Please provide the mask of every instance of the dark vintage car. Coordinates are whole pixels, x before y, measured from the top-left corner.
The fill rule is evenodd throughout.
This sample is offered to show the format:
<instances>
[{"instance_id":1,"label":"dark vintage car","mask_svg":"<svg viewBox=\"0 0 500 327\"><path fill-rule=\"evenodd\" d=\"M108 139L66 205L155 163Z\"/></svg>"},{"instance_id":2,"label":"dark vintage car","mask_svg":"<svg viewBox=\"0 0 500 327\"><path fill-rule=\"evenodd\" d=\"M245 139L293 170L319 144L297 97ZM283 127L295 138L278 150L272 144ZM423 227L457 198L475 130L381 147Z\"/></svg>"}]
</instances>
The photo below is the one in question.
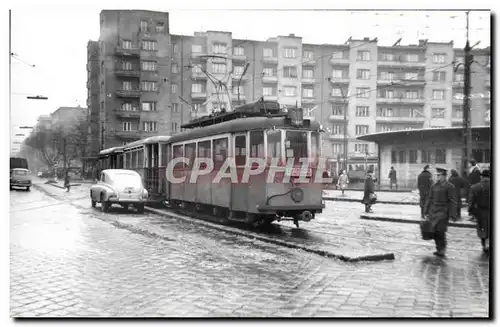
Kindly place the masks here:
<instances>
[{"instance_id":1,"label":"dark vintage car","mask_svg":"<svg viewBox=\"0 0 500 327\"><path fill-rule=\"evenodd\" d=\"M10 190L11 190L15 187L25 188L28 192L29 191L32 183L31 178L31 173L32 172L27 169L21 168L15 168L10 170Z\"/></svg>"}]
</instances>

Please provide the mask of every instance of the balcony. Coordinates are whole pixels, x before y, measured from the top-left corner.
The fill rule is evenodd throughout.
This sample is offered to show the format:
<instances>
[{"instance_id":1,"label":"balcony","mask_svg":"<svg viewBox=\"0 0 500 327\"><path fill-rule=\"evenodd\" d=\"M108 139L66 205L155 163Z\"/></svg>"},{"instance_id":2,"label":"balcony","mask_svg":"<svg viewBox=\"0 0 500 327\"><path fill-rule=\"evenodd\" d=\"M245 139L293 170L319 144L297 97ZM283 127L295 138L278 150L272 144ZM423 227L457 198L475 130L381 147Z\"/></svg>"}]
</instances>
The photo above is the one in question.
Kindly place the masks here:
<instances>
[{"instance_id":1,"label":"balcony","mask_svg":"<svg viewBox=\"0 0 500 327\"><path fill-rule=\"evenodd\" d=\"M262 61L265 63L276 64L278 63L278 58L273 56L274 57L263 57Z\"/></svg>"},{"instance_id":2,"label":"balcony","mask_svg":"<svg viewBox=\"0 0 500 327\"><path fill-rule=\"evenodd\" d=\"M394 98L383 98L377 97L377 103L397 104L424 104L426 99L422 98L400 98L402 97Z\"/></svg>"},{"instance_id":3,"label":"balcony","mask_svg":"<svg viewBox=\"0 0 500 327\"><path fill-rule=\"evenodd\" d=\"M115 75L117 76L128 77L140 77L140 71L138 70L117 69L116 69L115 71Z\"/></svg>"},{"instance_id":4,"label":"balcony","mask_svg":"<svg viewBox=\"0 0 500 327\"><path fill-rule=\"evenodd\" d=\"M398 67L409 68L413 67L424 68L425 66L425 61L406 61L394 59L389 61L381 60L378 61L378 66L381 67Z\"/></svg>"},{"instance_id":5,"label":"balcony","mask_svg":"<svg viewBox=\"0 0 500 327\"><path fill-rule=\"evenodd\" d=\"M332 84L349 84L350 80L349 77L345 76L341 77L330 77L329 80Z\"/></svg>"},{"instance_id":6,"label":"balcony","mask_svg":"<svg viewBox=\"0 0 500 327\"><path fill-rule=\"evenodd\" d=\"M329 61L330 61L330 64L334 65L349 66L350 62L349 58L335 58L332 56Z\"/></svg>"},{"instance_id":7,"label":"balcony","mask_svg":"<svg viewBox=\"0 0 500 327\"><path fill-rule=\"evenodd\" d=\"M191 52L191 58L197 60L197 59L201 59L205 60L207 59L202 57L202 56L206 56L208 54L205 52Z\"/></svg>"},{"instance_id":8,"label":"balcony","mask_svg":"<svg viewBox=\"0 0 500 327\"><path fill-rule=\"evenodd\" d=\"M120 56L139 57L140 57L140 49L138 48L125 48L117 47L115 50L115 54Z\"/></svg>"},{"instance_id":9,"label":"balcony","mask_svg":"<svg viewBox=\"0 0 500 327\"><path fill-rule=\"evenodd\" d=\"M334 95L330 94L329 96L329 100L330 102L339 103L345 103L344 97L336 95Z\"/></svg>"},{"instance_id":10,"label":"balcony","mask_svg":"<svg viewBox=\"0 0 500 327\"><path fill-rule=\"evenodd\" d=\"M249 78L248 77L247 75L243 75L243 78L241 74L237 74L239 75L232 75L232 80L236 82L240 80L241 77L241 81L245 81Z\"/></svg>"},{"instance_id":11,"label":"balcony","mask_svg":"<svg viewBox=\"0 0 500 327\"><path fill-rule=\"evenodd\" d=\"M115 133L117 138L119 138L123 140L133 140L140 139L140 131L136 130L132 131L116 131Z\"/></svg>"},{"instance_id":12,"label":"balcony","mask_svg":"<svg viewBox=\"0 0 500 327\"><path fill-rule=\"evenodd\" d=\"M452 86L453 84L453 88L459 88L463 89L464 87L464 81L453 81Z\"/></svg>"},{"instance_id":13,"label":"balcony","mask_svg":"<svg viewBox=\"0 0 500 327\"><path fill-rule=\"evenodd\" d=\"M302 97L301 102L307 104L312 104L316 102L316 98L312 97Z\"/></svg>"},{"instance_id":14,"label":"balcony","mask_svg":"<svg viewBox=\"0 0 500 327\"><path fill-rule=\"evenodd\" d=\"M399 122L402 123L408 123L423 122L425 121L425 117L421 116L417 117L403 116L376 116L376 122L395 123Z\"/></svg>"},{"instance_id":15,"label":"balcony","mask_svg":"<svg viewBox=\"0 0 500 327\"><path fill-rule=\"evenodd\" d=\"M276 76L263 76L262 78L262 82L265 83L277 83L278 81L278 77Z\"/></svg>"},{"instance_id":16,"label":"balcony","mask_svg":"<svg viewBox=\"0 0 500 327\"><path fill-rule=\"evenodd\" d=\"M196 80L197 79L207 79L207 78L206 74L200 71L201 72L193 71L192 70L191 77L191 78Z\"/></svg>"},{"instance_id":17,"label":"balcony","mask_svg":"<svg viewBox=\"0 0 500 327\"><path fill-rule=\"evenodd\" d=\"M278 96L276 95L263 95L264 100L267 101L276 101L278 100Z\"/></svg>"},{"instance_id":18,"label":"balcony","mask_svg":"<svg viewBox=\"0 0 500 327\"><path fill-rule=\"evenodd\" d=\"M206 91L204 92L191 92L191 95L192 99L205 99L207 98L207 94Z\"/></svg>"},{"instance_id":19,"label":"balcony","mask_svg":"<svg viewBox=\"0 0 500 327\"><path fill-rule=\"evenodd\" d=\"M132 89L134 90L116 90L116 97L123 98L139 98L141 95L141 91L137 89Z\"/></svg>"},{"instance_id":20,"label":"balcony","mask_svg":"<svg viewBox=\"0 0 500 327\"><path fill-rule=\"evenodd\" d=\"M233 55L232 58L233 62L234 61L246 62L247 58L246 55Z\"/></svg>"},{"instance_id":21,"label":"balcony","mask_svg":"<svg viewBox=\"0 0 500 327\"><path fill-rule=\"evenodd\" d=\"M344 140L344 134L330 134L329 133L328 138L331 140ZM348 139L348 136L347 137Z\"/></svg>"},{"instance_id":22,"label":"balcony","mask_svg":"<svg viewBox=\"0 0 500 327\"><path fill-rule=\"evenodd\" d=\"M139 119L140 117L140 111L136 110L130 110L116 109L115 112L117 117L126 118L134 118Z\"/></svg>"},{"instance_id":23,"label":"balcony","mask_svg":"<svg viewBox=\"0 0 500 327\"><path fill-rule=\"evenodd\" d=\"M315 66L316 64L316 58L314 57L312 58L303 58L302 61L302 66Z\"/></svg>"}]
</instances>

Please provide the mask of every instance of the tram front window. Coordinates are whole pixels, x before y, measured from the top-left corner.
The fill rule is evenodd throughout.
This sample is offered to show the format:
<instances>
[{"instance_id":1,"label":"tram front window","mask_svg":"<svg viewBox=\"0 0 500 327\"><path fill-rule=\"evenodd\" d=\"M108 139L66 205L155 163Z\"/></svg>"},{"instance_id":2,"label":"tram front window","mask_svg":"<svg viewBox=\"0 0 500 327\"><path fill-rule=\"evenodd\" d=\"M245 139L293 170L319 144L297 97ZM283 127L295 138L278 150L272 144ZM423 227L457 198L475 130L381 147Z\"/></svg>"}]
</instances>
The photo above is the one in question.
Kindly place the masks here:
<instances>
[{"instance_id":1,"label":"tram front window","mask_svg":"<svg viewBox=\"0 0 500 327\"><path fill-rule=\"evenodd\" d=\"M286 131L285 136L285 152L287 163L289 158L294 158L294 163L300 163L300 158L308 158L307 139L308 133L301 131Z\"/></svg>"}]
</instances>

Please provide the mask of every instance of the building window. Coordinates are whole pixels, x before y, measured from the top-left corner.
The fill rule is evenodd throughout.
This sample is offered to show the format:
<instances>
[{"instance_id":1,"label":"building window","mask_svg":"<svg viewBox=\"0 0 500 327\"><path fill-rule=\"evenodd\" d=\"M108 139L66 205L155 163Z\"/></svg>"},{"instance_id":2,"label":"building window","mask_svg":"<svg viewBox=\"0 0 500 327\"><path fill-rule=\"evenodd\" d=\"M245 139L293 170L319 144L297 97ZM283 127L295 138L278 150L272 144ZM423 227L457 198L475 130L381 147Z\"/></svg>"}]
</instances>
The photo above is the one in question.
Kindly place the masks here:
<instances>
[{"instance_id":1,"label":"building window","mask_svg":"<svg viewBox=\"0 0 500 327\"><path fill-rule=\"evenodd\" d=\"M157 63L154 61L142 61L142 70L147 71L156 71L157 69Z\"/></svg>"},{"instance_id":2,"label":"building window","mask_svg":"<svg viewBox=\"0 0 500 327\"><path fill-rule=\"evenodd\" d=\"M213 53L224 54L228 53L227 52L227 48L226 44L220 43L214 43L213 46Z\"/></svg>"},{"instance_id":3,"label":"building window","mask_svg":"<svg viewBox=\"0 0 500 327\"><path fill-rule=\"evenodd\" d=\"M163 22L158 22L156 25L156 32L159 33L163 32L165 27L165 26Z\"/></svg>"},{"instance_id":4,"label":"building window","mask_svg":"<svg viewBox=\"0 0 500 327\"><path fill-rule=\"evenodd\" d=\"M378 115L382 117L393 117L394 115L394 113L393 108L379 108L379 110Z\"/></svg>"},{"instance_id":5,"label":"building window","mask_svg":"<svg viewBox=\"0 0 500 327\"><path fill-rule=\"evenodd\" d=\"M433 63L437 63L440 64L445 63L446 54L440 53L437 53L433 54Z\"/></svg>"},{"instance_id":6,"label":"building window","mask_svg":"<svg viewBox=\"0 0 500 327\"><path fill-rule=\"evenodd\" d=\"M358 69L356 78L362 80L369 80L370 78L370 70L364 69Z\"/></svg>"},{"instance_id":7,"label":"building window","mask_svg":"<svg viewBox=\"0 0 500 327\"><path fill-rule=\"evenodd\" d=\"M172 73L176 74L177 73L179 72L179 68L177 64L172 64L171 69Z\"/></svg>"},{"instance_id":8,"label":"building window","mask_svg":"<svg viewBox=\"0 0 500 327\"><path fill-rule=\"evenodd\" d=\"M459 74L455 74L455 81L458 82L463 82L464 80L464 74L463 74L457 73Z\"/></svg>"},{"instance_id":9,"label":"building window","mask_svg":"<svg viewBox=\"0 0 500 327\"><path fill-rule=\"evenodd\" d=\"M361 153L365 154L368 153L368 144L355 144L355 152L357 153Z\"/></svg>"},{"instance_id":10,"label":"building window","mask_svg":"<svg viewBox=\"0 0 500 327\"><path fill-rule=\"evenodd\" d=\"M297 76L297 68L295 67L285 67L287 66L283 67L283 77L296 78Z\"/></svg>"},{"instance_id":11,"label":"building window","mask_svg":"<svg viewBox=\"0 0 500 327\"><path fill-rule=\"evenodd\" d=\"M463 117L463 109L461 108L454 108L454 118L458 118L462 119Z\"/></svg>"},{"instance_id":12,"label":"building window","mask_svg":"<svg viewBox=\"0 0 500 327\"><path fill-rule=\"evenodd\" d=\"M383 61L394 61L395 57L393 53L381 53L380 60Z\"/></svg>"},{"instance_id":13,"label":"building window","mask_svg":"<svg viewBox=\"0 0 500 327\"><path fill-rule=\"evenodd\" d=\"M363 135L368 134L369 126L367 125L356 125L355 127L356 135Z\"/></svg>"},{"instance_id":14,"label":"building window","mask_svg":"<svg viewBox=\"0 0 500 327\"><path fill-rule=\"evenodd\" d=\"M344 52L342 51L335 51L334 53L333 51L332 58L335 59L344 59Z\"/></svg>"},{"instance_id":15,"label":"building window","mask_svg":"<svg viewBox=\"0 0 500 327\"><path fill-rule=\"evenodd\" d=\"M173 54L178 54L179 52L179 48L178 44L173 44Z\"/></svg>"},{"instance_id":16,"label":"building window","mask_svg":"<svg viewBox=\"0 0 500 327\"><path fill-rule=\"evenodd\" d=\"M370 88L356 88L356 98L369 98L370 96Z\"/></svg>"},{"instance_id":17,"label":"building window","mask_svg":"<svg viewBox=\"0 0 500 327\"><path fill-rule=\"evenodd\" d=\"M243 66L234 66L233 69L234 75L239 76L241 76L243 74L244 68Z\"/></svg>"},{"instance_id":18,"label":"building window","mask_svg":"<svg viewBox=\"0 0 500 327\"><path fill-rule=\"evenodd\" d=\"M273 88L271 87L263 87L263 96L272 96L273 94Z\"/></svg>"},{"instance_id":19,"label":"building window","mask_svg":"<svg viewBox=\"0 0 500 327\"><path fill-rule=\"evenodd\" d=\"M436 149L435 156L436 154L436 164L442 164L446 163L446 150L444 149Z\"/></svg>"},{"instance_id":20,"label":"building window","mask_svg":"<svg viewBox=\"0 0 500 327\"><path fill-rule=\"evenodd\" d=\"M129 40L122 40L121 43L123 49L132 49L132 42Z\"/></svg>"},{"instance_id":21,"label":"building window","mask_svg":"<svg viewBox=\"0 0 500 327\"><path fill-rule=\"evenodd\" d=\"M337 106L332 106L332 115L337 116L343 115L343 107Z\"/></svg>"},{"instance_id":22,"label":"building window","mask_svg":"<svg viewBox=\"0 0 500 327\"><path fill-rule=\"evenodd\" d=\"M243 95L244 95L244 87L242 86L234 86L233 85L232 90L233 95L237 96L238 94Z\"/></svg>"},{"instance_id":23,"label":"building window","mask_svg":"<svg viewBox=\"0 0 500 327\"><path fill-rule=\"evenodd\" d=\"M332 78L335 79L342 79L344 76L344 74L342 70L333 70L332 73Z\"/></svg>"},{"instance_id":24,"label":"building window","mask_svg":"<svg viewBox=\"0 0 500 327\"><path fill-rule=\"evenodd\" d=\"M203 86L202 84L194 83L196 84L192 84L192 93L202 93L203 91Z\"/></svg>"},{"instance_id":25,"label":"building window","mask_svg":"<svg viewBox=\"0 0 500 327\"><path fill-rule=\"evenodd\" d=\"M101 111L103 108L104 110L104 101L101 101L100 106Z\"/></svg>"},{"instance_id":26,"label":"building window","mask_svg":"<svg viewBox=\"0 0 500 327\"><path fill-rule=\"evenodd\" d=\"M238 46L233 49L233 54L237 56L244 56L245 52L244 51L244 47L242 47Z\"/></svg>"},{"instance_id":27,"label":"building window","mask_svg":"<svg viewBox=\"0 0 500 327\"><path fill-rule=\"evenodd\" d=\"M310 50L304 50L303 53L303 58L307 60L312 60L314 57L314 52Z\"/></svg>"},{"instance_id":28,"label":"building window","mask_svg":"<svg viewBox=\"0 0 500 327\"><path fill-rule=\"evenodd\" d=\"M337 97L341 97L342 95L342 89L338 88L333 88L331 94L331 96Z\"/></svg>"},{"instance_id":29,"label":"building window","mask_svg":"<svg viewBox=\"0 0 500 327\"><path fill-rule=\"evenodd\" d=\"M153 51L157 50L157 43L156 41L148 40L143 40L141 43L143 51L144 50Z\"/></svg>"},{"instance_id":30,"label":"building window","mask_svg":"<svg viewBox=\"0 0 500 327\"><path fill-rule=\"evenodd\" d=\"M263 57L273 57L273 49L268 48L264 48L263 51Z\"/></svg>"},{"instance_id":31,"label":"building window","mask_svg":"<svg viewBox=\"0 0 500 327\"><path fill-rule=\"evenodd\" d=\"M144 91L156 91L156 82L152 81L142 81L141 84L141 89Z\"/></svg>"},{"instance_id":32,"label":"building window","mask_svg":"<svg viewBox=\"0 0 500 327\"><path fill-rule=\"evenodd\" d=\"M178 113L179 111L179 104L177 103L173 103L172 106L172 112L174 113Z\"/></svg>"},{"instance_id":33,"label":"building window","mask_svg":"<svg viewBox=\"0 0 500 327\"><path fill-rule=\"evenodd\" d=\"M156 102L142 102L141 104L142 108L141 106L142 111L156 111Z\"/></svg>"},{"instance_id":34,"label":"building window","mask_svg":"<svg viewBox=\"0 0 500 327\"><path fill-rule=\"evenodd\" d=\"M419 60L419 55L417 54L407 54L406 57L406 61L409 62L418 62Z\"/></svg>"},{"instance_id":35,"label":"building window","mask_svg":"<svg viewBox=\"0 0 500 327\"><path fill-rule=\"evenodd\" d=\"M194 53L200 53L204 50L201 49L203 49L202 45L197 44L193 44L191 47L191 52Z\"/></svg>"},{"instance_id":36,"label":"building window","mask_svg":"<svg viewBox=\"0 0 500 327\"><path fill-rule=\"evenodd\" d=\"M132 103L128 102L124 103L122 103L121 110L126 111L132 111L136 109L134 107L133 109Z\"/></svg>"},{"instance_id":37,"label":"building window","mask_svg":"<svg viewBox=\"0 0 500 327\"><path fill-rule=\"evenodd\" d=\"M121 69L124 70L132 70L132 62L128 61L126 61L121 63Z\"/></svg>"},{"instance_id":38,"label":"building window","mask_svg":"<svg viewBox=\"0 0 500 327\"><path fill-rule=\"evenodd\" d=\"M306 98L314 98L314 90L311 88L303 88L302 91L302 96Z\"/></svg>"},{"instance_id":39,"label":"building window","mask_svg":"<svg viewBox=\"0 0 500 327\"><path fill-rule=\"evenodd\" d=\"M438 72L433 72L433 81L437 81L444 82L446 79L446 72L442 71L436 71Z\"/></svg>"},{"instance_id":40,"label":"building window","mask_svg":"<svg viewBox=\"0 0 500 327\"><path fill-rule=\"evenodd\" d=\"M332 149L333 153L338 154L344 153L343 152L343 147L341 143L333 143L332 145Z\"/></svg>"},{"instance_id":41,"label":"building window","mask_svg":"<svg viewBox=\"0 0 500 327\"><path fill-rule=\"evenodd\" d=\"M292 86L285 86L284 89L284 96L287 96L292 97L296 96L296 87Z\"/></svg>"},{"instance_id":42,"label":"building window","mask_svg":"<svg viewBox=\"0 0 500 327\"><path fill-rule=\"evenodd\" d=\"M379 97L382 98L386 98L391 99L395 97L395 93L394 90L381 90L379 93Z\"/></svg>"},{"instance_id":43,"label":"building window","mask_svg":"<svg viewBox=\"0 0 500 327\"><path fill-rule=\"evenodd\" d=\"M212 64L213 72L216 73L226 73L227 69L227 68L226 64Z\"/></svg>"},{"instance_id":44,"label":"building window","mask_svg":"<svg viewBox=\"0 0 500 327\"><path fill-rule=\"evenodd\" d=\"M302 71L303 77L304 78L313 79L314 77L314 71L310 69L305 69Z\"/></svg>"},{"instance_id":45,"label":"building window","mask_svg":"<svg viewBox=\"0 0 500 327\"><path fill-rule=\"evenodd\" d=\"M432 108L432 119L439 118L445 118L445 108Z\"/></svg>"},{"instance_id":46,"label":"building window","mask_svg":"<svg viewBox=\"0 0 500 327\"><path fill-rule=\"evenodd\" d=\"M360 50L362 51L357 51L357 60L360 61L370 61L370 51L364 50Z\"/></svg>"},{"instance_id":47,"label":"building window","mask_svg":"<svg viewBox=\"0 0 500 327\"><path fill-rule=\"evenodd\" d=\"M421 150L421 163L431 163L431 152L423 150Z\"/></svg>"},{"instance_id":48,"label":"building window","mask_svg":"<svg viewBox=\"0 0 500 327\"><path fill-rule=\"evenodd\" d=\"M338 135L343 134L343 125L337 124L333 124L332 127L332 134L334 135Z\"/></svg>"},{"instance_id":49,"label":"building window","mask_svg":"<svg viewBox=\"0 0 500 327\"><path fill-rule=\"evenodd\" d=\"M104 82L101 82L100 89L100 93L103 94L104 92Z\"/></svg>"},{"instance_id":50,"label":"building window","mask_svg":"<svg viewBox=\"0 0 500 327\"><path fill-rule=\"evenodd\" d=\"M399 163L406 163L406 151L404 150L400 150L399 153Z\"/></svg>"},{"instance_id":51,"label":"building window","mask_svg":"<svg viewBox=\"0 0 500 327\"><path fill-rule=\"evenodd\" d=\"M408 99L418 99L419 95L417 91L406 91L405 94L405 98Z\"/></svg>"},{"instance_id":52,"label":"building window","mask_svg":"<svg viewBox=\"0 0 500 327\"><path fill-rule=\"evenodd\" d=\"M125 131L132 131L132 122L126 121L127 122L122 122L122 130Z\"/></svg>"},{"instance_id":53,"label":"building window","mask_svg":"<svg viewBox=\"0 0 500 327\"><path fill-rule=\"evenodd\" d=\"M148 22L146 21L141 21L140 24L140 31L143 32L147 32L148 30Z\"/></svg>"},{"instance_id":54,"label":"building window","mask_svg":"<svg viewBox=\"0 0 500 327\"><path fill-rule=\"evenodd\" d=\"M397 151L393 151L395 150L391 151L391 163L397 163Z\"/></svg>"},{"instance_id":55,"label":"building window","mask_svg":"<svg viewBox=\"0 0 500 327\"><path fill-rule=\"evenodd\" d=\"M390 81L395 80L395 73L393 72L381 72L380 74L380 78L381 80L385 80Z\"/></svg>"},{"instance_id":56,"label":"building window","mask_svg":"<svg viewBox=\"0 0 500 327\"><path fill-rule=\"evenodd\" d=\"M463 56L457 56L455 60L457 64L460 63L464 64L465 62L465 57Z\"/></svg>"},{"instance_id":57,"label":"building window","mask_svg":"<svg viewBox=\"0 0 500 327\"><path fill-rule=\"evenodd\" d=\"M128 91L132 90L132 82L128 81L123 81L122 84L122 90Z\"/></svg>"},{"instance_id":58,"label":"building window","mask_svg":"<svg viewBox=\"0 0 500 327\"><path fill-rule=\"evenodd\" d=\"M143 130L147 132L153 132L157 131L157 122L153 121L147 121L143 122Z\"/></svg>"},{"instance_id":59,"label":"building window","mask_svg":"<svg viewBox=\"0 0 500 327\"><path fill-rule=\"evenodd\" d=\"M392 127L393 126L387 125L382 125L381 127L381 131L384 132L389 132L393 130Z\"/></svg>"},{"instance_id":60,"label":"building window","mask_svg":"<svg viewBox=\"0 0 500 327\"><path fill-rule=\"evenodd\" d=\"M272 68L264 68L263 73L263 75L268 77L275 76L275 70Z\"/></svg>"},{"instance_id":61,"label":"building window","mask_svg":"<svg viewBox=\"0 0 500 327\"><path fill-rule=\"evenodd\" d=\"M418 78L418 73L414 72L406 72L404 75L404 79L407 80L417 80Z\"/></svg>"},{"instance_id":62,"label":"building window","mask_svg":"<svg viewBox=\"0 0 500 327\"><path fill-rule=\"evenodd\" d=\"M409 117L417 118L418 117L423 117L423 113L418 109L414 108L409 108Z\"/></svg>"},{"instance_id":63,"label":"building window","mask_svg":"<svg viewBox=\"0 0 500 327\"><path fill-rule=\"evenodd\" d=\"M297 50L296 48L284 48L284 57L287 58L296 58L296 54Z\"/></svg>"},{"instance_id":64,"label":"building window","mask_svg":"<svg viewBox=\"0 0 500 327\"><path fill-rule=\"evenodd\" d=\"M171 84L171 93L177 93L178 85L176 84Z\"/></svg>"},{"instance_id":65,"label":"building window","mask_svg":"<svg viewBox=\"0 0 500 327\"><path fill-rule=\"evenodd\" d=\"M409 150L409 163L412 164L416 164L417 162L417 150Z\"/></svg>"},{"instance_id":66,"label":"building window","mask_svg":"<svg viewBox=\"0 0 500 327\"><path fill-rule=\"evenodd\" d=\"M433 90L432 92L432 96L434 100L444 100L445 98L445 91L443 90Z\"/></svg>"},{"instance_id":67,"label":"building window","mask_svg":"<svg viewBox=\"0 0 500 327\"><path fill-rule=\"evenodd\" d=\"M173 133L174 131L174 133L178 131L178 124L176 123L171 123L171 129Z\"/></svg>"},{"instance_id":68,"label":"building window","mask_svg":"<svg viewBox=\"0 0 500 327\"><path fill-rule=\"evenodd\" d=\"M367 106L357 106L356 109L356 116L361 117L365 117L369 116L369 107Z\"/></svg>"}]
</instances>

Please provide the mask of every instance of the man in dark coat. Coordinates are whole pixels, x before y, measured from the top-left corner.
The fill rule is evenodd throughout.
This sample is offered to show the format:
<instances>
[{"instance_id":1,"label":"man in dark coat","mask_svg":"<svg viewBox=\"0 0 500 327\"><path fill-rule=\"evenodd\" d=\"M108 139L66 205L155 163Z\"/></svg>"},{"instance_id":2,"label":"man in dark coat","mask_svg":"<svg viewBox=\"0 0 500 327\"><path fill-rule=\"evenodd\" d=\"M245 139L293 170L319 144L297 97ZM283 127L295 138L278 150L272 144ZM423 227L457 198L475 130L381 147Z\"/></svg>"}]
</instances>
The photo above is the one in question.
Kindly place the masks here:
<instances>
[{"instance_id":1,"label":"man in dark coat","mask_svg":"<svg viewBox=\"0 0 500 327\"><path fill-rule=\"evenodd\" d=\"M448 181L455 186L455 190L457 206L456 210L457 216L456 214L457 219L460 219L461 217L462 200L461 199L462 197L461 190L466 188L467 186L466 184L467 182L459 176L458 172L454 169L451 170L451 175Z\"/></svg>"},{"instance_id":2,"label":"man in dark coat","mask_svg":"<svg viewBox=\"0 0 500 327\"><path fill-rule=\"evenodd\" d=\"M376 198L375 197L375 187L373 177L373 170L369 170L367 173L367 176L365 180L364 189L364 196L361 203L365 204L365 212L368 213L372 213L371 207L374 203Z\"/></svg>"},{"instance_id":3,"label":"man in dark coat","mask_svg":"<svg viewBox=\"0 0 500 327\"><path fill-rule=\"evenodd\" d=\"M449 219L456 220L456 206L454 186L446 180L447 170L442 168L436 168L438 181L432 185L425 205L424 212L426 218L430 220L432 224L434 233L434 237L437 251L433 254L440 257L445 257L446 247L446 233Z\"/></svg>"},{"instance_id":4,"label":"man in dark coat","mask_svg":"<svg viewBox=\"0 0 500 327\"><path fill-rule=\"evenodd\" d=\"M426 164L423 171L418 175L417 182L420 198L421 217L423 218L424 216L424 210L425 202L429 194L431 186L433 183L432 175L429 171L430 166Z\"/></svg>"},{"instance_id":5,"label":"man in dark coat","mask_svg":"<svg viewBox=\"0 0 500 327\"><path fill-rule=\"evenodd\" d=\"M471 186L480 182L481 178L480 170L475 159L472 159L468 162L470 163L469 172L469 180L470 186Z\"/></svg>"},{"instance_id":6,"label":"man in dark coat","mask_svg":"<svg viewBox=\"0 0 500 327\"><path fill-rule=\"evenodd\" d=\"M393 166L392 168L391 166L390 172L388 178L389 176L390 182L390 189L392 189L392 188L393 183L396 187L396 191L397 189L397 173Z\"/></svg>"},{"instance_id":7,"label":"man in dark coat","mask_svg":"<svg viewBox=\"0 0 500 327\"><path fill-rule=\"evenodd\" d=\"M481 174L481 179L479 183L474 184L471 188L469 196L469 204L470 212L476 217L478 234L485 253L489 253L490 227L490 218L491 213L490 208L490 170L484 170Z\"/></svg>"}]
</instances>

